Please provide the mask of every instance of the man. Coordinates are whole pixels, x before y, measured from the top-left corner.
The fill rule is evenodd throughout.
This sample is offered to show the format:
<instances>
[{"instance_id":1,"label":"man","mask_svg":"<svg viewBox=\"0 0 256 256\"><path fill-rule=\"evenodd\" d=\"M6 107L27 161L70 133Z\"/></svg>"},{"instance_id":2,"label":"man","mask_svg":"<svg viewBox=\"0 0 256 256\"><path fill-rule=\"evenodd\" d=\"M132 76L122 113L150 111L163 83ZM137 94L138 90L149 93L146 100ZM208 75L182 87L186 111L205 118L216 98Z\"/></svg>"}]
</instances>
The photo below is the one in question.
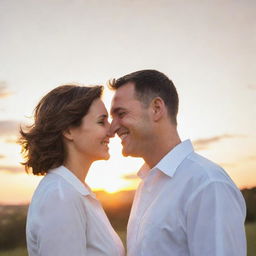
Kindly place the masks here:
<instances>
[{"instance_id":1,"label":"man","mask_svg":"<svg viewBox=\"0 0 256 256\"><path fill-rule=\"evenodd\" d=\"M142 157L146 163L137 174L142 180L136 192L129 220L127 240L128 256L165 256L169 255L184 256L246 256L246 243L244 227L244 222L246 214L245 202L239 190L222 168L194 152L192 144L189 140L181 142L177 129L178 96L175 87L170 79L162 73L155 70L143 70L132 73L113 81L110 85L115 91L111 108L112 117L111 130L121 138L123 148L122 152L124 156Z\"/></svg>"}]
</instances>

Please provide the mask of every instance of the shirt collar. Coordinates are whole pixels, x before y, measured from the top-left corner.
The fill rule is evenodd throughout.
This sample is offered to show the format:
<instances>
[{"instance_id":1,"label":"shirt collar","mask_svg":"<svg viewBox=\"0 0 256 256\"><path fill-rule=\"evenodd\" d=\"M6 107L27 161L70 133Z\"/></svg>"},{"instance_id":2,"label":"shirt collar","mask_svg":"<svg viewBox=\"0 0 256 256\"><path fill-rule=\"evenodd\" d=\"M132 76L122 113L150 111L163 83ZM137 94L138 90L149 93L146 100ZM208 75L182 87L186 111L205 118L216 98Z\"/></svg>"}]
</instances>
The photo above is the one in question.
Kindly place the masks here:
<instances>
[{"instance_id":1,"label":"shirt collar","mask_svg":"<svg viewBox=\"0 0 256 256\"><path fill-rule=\"evenodd\" d=\"M95 198L95 195L91 190L87 184L81 182L72 172L62 165L54 169L53 169L48 173L53 173L58 175L65 179L68 183L74 187L74 189L84 196L90 195Z\"/></svg>"},{"instance_id":2,"label":"shirt collar","mask_svg":"<svg viewBox=\"0 0 256 256\"><path fill-rule=\"evenodd\" d=\"M141 168L138 173L138 176L142 179L144 179L149 173L149 169L151 174L155 171L154 170L158 169L170 177L173 177L177 169L182 162L190 153L194 152L193 146L190 140L185 140L176 146L170 151L150 170L149 166L145 163L144 164Z\"/></svg>"}]
</instances>

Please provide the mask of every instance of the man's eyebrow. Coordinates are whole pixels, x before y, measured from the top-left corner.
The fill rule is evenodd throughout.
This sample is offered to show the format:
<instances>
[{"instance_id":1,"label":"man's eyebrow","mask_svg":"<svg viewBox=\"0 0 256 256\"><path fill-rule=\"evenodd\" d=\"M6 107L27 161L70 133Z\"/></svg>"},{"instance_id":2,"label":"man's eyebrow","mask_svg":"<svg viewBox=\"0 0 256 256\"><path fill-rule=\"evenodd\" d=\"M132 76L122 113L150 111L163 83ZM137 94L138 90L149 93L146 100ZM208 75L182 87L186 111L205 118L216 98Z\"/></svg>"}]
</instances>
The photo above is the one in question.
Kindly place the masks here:
<instances>
[{"instance_id":1,"label":"man's eyebrow","mask_svg":"<svg viewBox=\"0 0 256 256\"><path fill-rule=\"evenodd\" d=\"M111 117L114 113L115 114L121 110L125 110L125 109L121 107L116 107L118 108L113 108L115 109L111 110Z\"/></svg>"}]
</instances>

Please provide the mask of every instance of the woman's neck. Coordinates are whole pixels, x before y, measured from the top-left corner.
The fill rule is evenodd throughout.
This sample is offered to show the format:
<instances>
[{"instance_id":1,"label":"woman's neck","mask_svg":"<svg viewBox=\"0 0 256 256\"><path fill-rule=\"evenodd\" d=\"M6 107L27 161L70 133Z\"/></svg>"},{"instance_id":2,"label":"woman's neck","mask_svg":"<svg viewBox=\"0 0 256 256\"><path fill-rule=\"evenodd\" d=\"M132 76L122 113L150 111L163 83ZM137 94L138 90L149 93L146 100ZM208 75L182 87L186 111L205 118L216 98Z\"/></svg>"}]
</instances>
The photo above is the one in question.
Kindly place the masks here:
<instances>
[{"instance_id":1,"label":"woman's neck","mask_svg":"<svg viewBox=\"0 0 256 256\"><path fill-rule=\"evenodd\" d=\"M68 157L64 163L63 165L73 173L80 181L84 183L86 177L90 167L92 163L91 161L88 161L84 159L82 160L77 156L75 157Z\"/></svg>"}]
</instances>

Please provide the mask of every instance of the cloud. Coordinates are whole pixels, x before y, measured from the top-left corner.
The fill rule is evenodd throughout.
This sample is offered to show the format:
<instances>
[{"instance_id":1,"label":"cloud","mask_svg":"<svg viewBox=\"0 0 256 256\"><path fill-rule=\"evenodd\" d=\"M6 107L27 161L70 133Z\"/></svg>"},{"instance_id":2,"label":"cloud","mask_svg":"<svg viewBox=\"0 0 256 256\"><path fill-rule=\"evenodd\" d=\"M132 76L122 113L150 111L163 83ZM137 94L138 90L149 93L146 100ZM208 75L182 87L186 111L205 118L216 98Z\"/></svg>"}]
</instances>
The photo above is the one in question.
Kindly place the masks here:
<instances>
[{"instance_id":1,"label":"cloud","mask_svg":"<svg viewBox=\"0 0 256 256\"><path fill-rule=\"evenodd\" d=\"M235 162L222 162L218 163L219 165L224 167L225 169L229 169L236 168L240 165L245 165L251 162L254 163L256 160L256 155L249 155L247 156L241 157L236 159Z\"/></svg>"},{"instance_id":2,"label":"cloud","mask_svg":"<svg viewBox=\"0 0 256 256\"><path fill-rule=\"evenodd\" d=\"M18 138L19 140L18 136L17 134L17 136L12 138L10 137L9 137L3 141L6 143L11 144L17 144L18 142Z\"/></svg>"},{"instance_id":3,"label":"cloud","mask_svg":"<svg viewBox=\"0 0 256 256\"><path fill-rule=\"evenodd\" d=\"M220 162L222 163L218 163L218 164L226 169L231 169L237 167L237 164L235 163L230 163Z\"/></svg>"},{"instance_id":4,"label":"cloud","mask_svg":"<svg viewBox=\"0 0 256 256\"><path fill-rule=\"evenodd\" d=\"M248 87L250 90L256 90L256 84L249 84Z\"/></svg>"},{"instance_id":5,"label":"cloud","mask_svg":"<svg viewBox=\"0 0 256 256\"><path fill-rule=\"evenodd\" d=\"M123 178L129 180L139 179L137 178L139 177L135 174L126 174L128 175L124 175Z\"/></svg>"},{"instance_id":6,"label":"cloud","mask_svg":"<svg viewBox=\"0 0 256 256\"><path fill-rule=\"evenodd\" d=\"M19 134L19 130L20 126L22 123L18 121L12 120L3 120L5 121L0 121L0 137L15 136L17 136Z\"/></svg>"},{"instance_id":7,"label":"cloud","mask_svg":"<svg viewBox=\"0 0 256 256\"><path fill-rule=\"evenodd\" d=\"M8 90L7 83L4 81L0 81L0 98L5 98L11 96L13 93Z\"/></svg>"},{"instance_id":8,"label":"cloud","mask_svg":"<svg viewBox=\"0 0 256 256\"><path fill-rule=\"evenodd\" d=\"M18 173L25 172L25 168L22 166L0 166L0 172L16 173Z\"/></svg>"},{"instance_id":9,"label":"cloud","mask_svg":"<svg viewBox=\"0 0 256 256\"><path fill-rule=\"evenodd\" d=\"M235 138L243 136L244 135L237 135L223 134L223 135L211 137L210 138L200 139L193 141L194 147L195 145L196 150L203 150L208 149L211 144L218 142L225 139Z\"/></svg>"},{"instance_id":10,"label":"cloud","mask_svg":"<svg viewBox=\"0 0 256 256\"><path fill-rule=\"evenodd\" d=\"M246 159L246 160L255 161L256 161L256 155L250 155L252 156L248 156Z\"/></svg>"}]
</instances>

